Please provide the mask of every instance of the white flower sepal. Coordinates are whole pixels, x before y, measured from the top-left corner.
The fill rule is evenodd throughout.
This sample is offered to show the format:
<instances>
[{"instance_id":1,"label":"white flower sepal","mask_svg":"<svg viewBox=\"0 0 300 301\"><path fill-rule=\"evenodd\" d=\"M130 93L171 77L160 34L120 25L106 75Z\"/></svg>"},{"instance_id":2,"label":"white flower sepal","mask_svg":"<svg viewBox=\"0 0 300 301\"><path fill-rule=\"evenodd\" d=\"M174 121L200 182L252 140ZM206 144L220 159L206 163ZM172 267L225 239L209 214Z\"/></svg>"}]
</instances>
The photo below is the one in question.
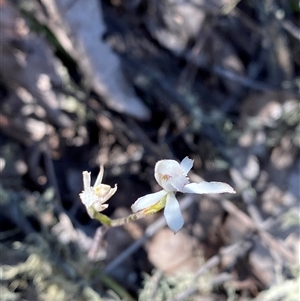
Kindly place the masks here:
<instances>
[{"instance_id":1,"label":"white flower sepal","mask_svg":"<svg viewBox=\"0 0 300 301\"><path fill-rule=\"evenodd\" d=\"M82 202L85 206L89 214L94 211L100 212L107 208L109 204L103 204L108 200L114 195L117 190L117 184L113 189L111 186L101 183L103 178L104 170L102 164L100 167L100 171L95 182L94 186L91 186L91 173L86 171L83 172L83 188L84 188L83 192L79 194L80 198Z\"/></svg>"},{"instance_id":2,"label":"white flower sepal","mask_svg":"<svg viewBox=\"0 0 300 301\"><path fill-rule=\"evenodd\" d=\"M228 184L220 182L210 182L190 183L187 175L193 165L193 161L187 157L185 157L180 164L174 160L161 160L156 163L154 176L159 185L164 189L161 191L147 195L138 199L131 207L133 212L143 211L147 214L158 211L164 207L164 214L167 224L174 233L178 232L183 226L184 222L178 201L175 196L175 192L204 194L211 193L235 193L235 190Z\"/></svg>"}]
</instances>

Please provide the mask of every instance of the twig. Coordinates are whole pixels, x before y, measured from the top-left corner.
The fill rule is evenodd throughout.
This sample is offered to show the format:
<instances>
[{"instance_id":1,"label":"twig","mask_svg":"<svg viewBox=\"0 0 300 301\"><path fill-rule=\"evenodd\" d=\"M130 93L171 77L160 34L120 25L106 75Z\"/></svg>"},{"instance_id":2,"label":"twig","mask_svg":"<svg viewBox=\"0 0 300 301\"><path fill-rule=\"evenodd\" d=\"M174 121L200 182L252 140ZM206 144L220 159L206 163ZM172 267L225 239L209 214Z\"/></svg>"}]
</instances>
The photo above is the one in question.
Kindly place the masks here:
<instances>
[{"instance_id":1,"label":"twig","mask_svg":"<svg viewBox=\"0 0 300 301\"><path fill-rule=\"evenodd\" d=\"M8 218L12 220L17 226L20 229L26 234L24 235L29 235L37 232L33 227L28 220L28 219L24 214L23 210L20 207L20 202L13 200L14 204L11 204L7 205L8 213ZM5 209L4 212L6 211Z\"/></svg>"},{"instance_id":2,"label":"twig","mask_svg":"<svg viewBox=\"0 0 300 301\"><path fill-rule=\"evenodd\" d=\"M229 14L231 11L235 9L238 4L241 0L232 0L228 2L226 2L226 3L221 9L221 13L225 15Z\"/></svg>"},{"instance_id":3,"label":"twig","mask_svg":"<svg viewBox=\"0 0 300 301\"><path fill-rule=\"evenodd\" d=\"M218 286L226 282L234 279L234 276L228 273L221 273L216 276L210 281L209 281L208 285L213 287ZM200 287L197 285L195 285L193 286L182 293L178 296L172 299L168 300L169 301L182 301L186 300L190 297L196 293L200 290Z\"/></svg>"},{"instance_id":4,"label":"twig","mask_svg":"<svg viewBox=\"0 0 300 301\"><path fill-rule=\"evenodd\" d=\"M50 147L47 140L48 140L48 137L45 137L44 141L42 143L41 148L44 155L44 159L46 172L49 184L51 185L49 186L53 186L55 193L55 200L56 198L60 206L62 205L61 197L59 191L58 183L57 178L55 174L53 163L51 159L50 151Z\"/></svg>"},{"instance_id":5,"label":"twig","mask_svg":"<svg viewBox=\"0 0 300 301\"><path fill-rule=\"evenodd\" d=\"M233 203L228 200L222 200L221 203L222 207L229 213L233 215L243 222L243 224L250 228L252 231L257 232L262 239L266 242L270 249L276 250L279 253L289 262L293 264L298 261L296 261L296 259L290 251L286 248L283 245L264 229L260 226L256 225L254 221L247 215L236 207Z\"/></svg>"},{"instance_id":6,"label":"twig","mask_svg":"<svg viewBox=\"0 0 300 301\"><path fill-rule=\"evenodd\" d=\"M283 14L281 12L280 14L280 9L277 4L273 9L273 12L280 25L289 33L295 38L298 40L300 40L300 29L294 24L290 21L285 19Z\"/></svg>"},{"instance_id":7,"label":"twig","mask_svg":"<svg viewBox=\"0 0 300 301\"><path fill-rule=\"evenodd\" d=\"M239 258L245 255L248 250L252 247L252 242L251 242L246 238L243 239L233 244L226 247L222 248L218 254L212 257L199 269L195 275L195 280L197 279L210 269L220 264L222 257L226 256L233 253L235 258Z\"/></svg>"},{"instance_id":8,"label":"twig","mask_svg":"<svg viewBox=\"0 0 300 301\"><path fill-rule=\"evenodd\" d=\"M298 40L300 40L300 29L290 21L288 20L283 20L281 24L285 29L287 31L294 37Z\"/></svg>"},{"instance_id":9,"label":"twig","mask_svg":"<svg viewBox=\"0 0 300 301\"><path fill-rule=\"evenodd\" d=\"M149 295L148 299L150 300L154 300L155 294L157 290L159 285L159 281L161 280L163 273L161 270L156 270L154 274L151 278L151 287L149 287L150 294Z\"/></svg>"},{"instance_id":10,"label":"twig","mask_svg":"<svg viewBox=\"0 0 300 301\"><path fill-rule=\"evenodd\" d=\"M142 145L147 147L154 155L160 159L163 155L170 158L174 158L170 149L167 145L164 145L158 146L153 143L142 129L133 118L129 117L126 118L127 129L133 131L134 135L138 140L138 141L142 142Z\"/></svg>"},{"instance_id":11,"label":"twig","mask_svg":"<svg viewBox=\"0 0 300 301\"><path fill-rule=\"evenodd\" d=\"M54 188L55 192L55 196L53 204L54 204L54 209L59 216L59 219L64 221L64 224L68 226L69 230L69 232L72 236L75 241L77 237L77 232L74 227L74 226L79 229L83 228L82 227L78 221L71 215L67 213L65 209L63 208L61 198L59 191L58 183L56 175L54 169L53 162L50 155L50 147L47 140L41 143L43 143L42 147L42 151L44 156L45 166L47 177L50 185ZM45 139L48 139L47 136Z\"/></svg>"},{"instance_id":12,"label":"twig","mask_svg":"<svg viewBox=\"0 0 300 301\"><path fill-rule=\"evenodd\" d=\"M201 266L199 270L196 273L191 283L197 283L197 279L209 270L214 267L220 264L223 257L230 254L235 258L239 258L245 255L252 246L252 242L251 242L245 238L237 242L232 245L222 248L219 253L215 255L208 260L207 260L205 264ZM199 285L194 285L173 299L167 301L180 301L185 300L192 295L199 291ZM227 281L235 279L234 277L227 273L221 273L212 280L209 285L214 286L222 284Z\"/></svg>"},{"instance_id":13,"label":"twig","mask_svg":"<svg viewBox=\"0 0 300 301\"><path fill-rule=\"evenodd\" d=\"M108 228L99 226L101 227L98 227L94 235L93 241L87 256L88 256L88 259L92 261L95 260L97 252L98 252L99 248L103 241L103 239L105 235L107 232Z\"/></svg>"},{"instance_id":14,"label":"twig","mask_svg":"<svg viewBox=\"0 0 300 301\"><path fill-rule=\"evenodd\" d=\"M244 189L241 194L244 202L246 204L248 213L254 222L257 228L260 228L263 222L263 219L259 210L255 204L254 201L253 194L250 187L249 189Z\"/></svg>"},{"instance_id":15,"label":"twig","mask_svg":"<svg viewBox=\"0 0 300 301\"><path fill-rule=\"evenodd\" d=\"M259 82L248 77L242 76L228 69L223 68L220 66L216 65L212 67L212 71L216 74L220 76L240 84L251 89L261 91L267 91L276 90L276 87L269 84L264 84L266 83Z\"/></svg>"}]
</instances>

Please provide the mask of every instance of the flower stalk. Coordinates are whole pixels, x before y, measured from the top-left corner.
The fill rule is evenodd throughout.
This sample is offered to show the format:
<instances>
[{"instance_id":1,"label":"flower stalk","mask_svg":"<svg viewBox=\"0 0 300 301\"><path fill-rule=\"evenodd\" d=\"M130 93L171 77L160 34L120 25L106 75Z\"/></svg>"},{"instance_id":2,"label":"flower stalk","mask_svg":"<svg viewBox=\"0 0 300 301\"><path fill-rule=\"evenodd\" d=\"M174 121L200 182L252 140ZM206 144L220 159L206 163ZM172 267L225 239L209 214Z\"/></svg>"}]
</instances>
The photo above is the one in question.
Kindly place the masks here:
<instances>
[{"instance_id":1,"label":"flower stalk","mask_svg":"<svg viewBox=\"0 0 300 301\"><path fill-rule=\"evenodd\" d=\"M155 209L151 208L151 210L147 211L142 211L128 215L128 216L116 219L111 219L106 215L102 213L98 212L94 209L92 208L88 209L88 213L90 217L97 220L104 225L108 227L115 227L124 225L130 222L132 222L145 217L148 215L153 214L161 210L163 207Z\"/></svg>"}]
</instances>

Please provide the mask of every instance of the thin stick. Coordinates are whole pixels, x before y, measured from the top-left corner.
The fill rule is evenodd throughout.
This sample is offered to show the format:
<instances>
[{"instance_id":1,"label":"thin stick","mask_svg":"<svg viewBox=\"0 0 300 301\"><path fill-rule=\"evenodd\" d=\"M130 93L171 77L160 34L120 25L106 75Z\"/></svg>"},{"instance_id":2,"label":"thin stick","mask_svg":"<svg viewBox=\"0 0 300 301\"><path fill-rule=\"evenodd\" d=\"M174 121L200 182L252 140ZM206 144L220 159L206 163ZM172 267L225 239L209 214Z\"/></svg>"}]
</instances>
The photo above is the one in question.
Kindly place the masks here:
<instances>
[{"instance_id":1,"label":"thin stick","mask_svg":"<svg viewBox=\"0 0 300 301\"><path fill-rule=\"evenodd\" d=\"M293 263L297 262L296 259L290 251L286 248L283 245L264 229L261 228L260 225L256 225L253 221L248 215L243 212L231 202L228 200L222 200L221 204L224 209L229 213L233 215L243 222L245 224L253 231L257 231L260 237L267 243L270 248L271 249L275 250L283 256L288 262Z\"/></svg>"}]
</instances>

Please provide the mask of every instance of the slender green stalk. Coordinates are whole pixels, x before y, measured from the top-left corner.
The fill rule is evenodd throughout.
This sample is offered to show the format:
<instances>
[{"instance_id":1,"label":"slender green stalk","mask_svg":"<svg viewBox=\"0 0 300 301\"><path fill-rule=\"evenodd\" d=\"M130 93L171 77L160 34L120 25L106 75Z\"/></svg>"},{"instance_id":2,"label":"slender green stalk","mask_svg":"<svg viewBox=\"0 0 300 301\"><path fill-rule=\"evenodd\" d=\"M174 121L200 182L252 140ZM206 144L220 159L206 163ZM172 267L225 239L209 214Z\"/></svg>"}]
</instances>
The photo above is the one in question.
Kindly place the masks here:
<instances>
[{"instance_id":1,"label":"slender green stalk","mask_svg":"<svg viewBox=\"0 0 300 301\"><path fill-rule=\"evenodd\" d=\"M150 214L148 213L144 213L143 211L131 214L129 216L117 219L111 219L107 216L103 214L98 212L92 208L89 208L88 212L89 214L92 218L97 220L103 224L109 227L114 227L123 225L129 222L134 221L138 219L144 218L146 216Z\"/></svg>"},{"instance_id":2,"label":"slender green stalk","mask_svg":"<svg viewBox=\"0 0 300 301\"><path fill-rule=\"evenodd\" d=\"M130 215L126 217L113 220L111 220L111 227L120 226L132 221L143 218L148 215L141 211Z\"/></svg>"}]
</instances>

